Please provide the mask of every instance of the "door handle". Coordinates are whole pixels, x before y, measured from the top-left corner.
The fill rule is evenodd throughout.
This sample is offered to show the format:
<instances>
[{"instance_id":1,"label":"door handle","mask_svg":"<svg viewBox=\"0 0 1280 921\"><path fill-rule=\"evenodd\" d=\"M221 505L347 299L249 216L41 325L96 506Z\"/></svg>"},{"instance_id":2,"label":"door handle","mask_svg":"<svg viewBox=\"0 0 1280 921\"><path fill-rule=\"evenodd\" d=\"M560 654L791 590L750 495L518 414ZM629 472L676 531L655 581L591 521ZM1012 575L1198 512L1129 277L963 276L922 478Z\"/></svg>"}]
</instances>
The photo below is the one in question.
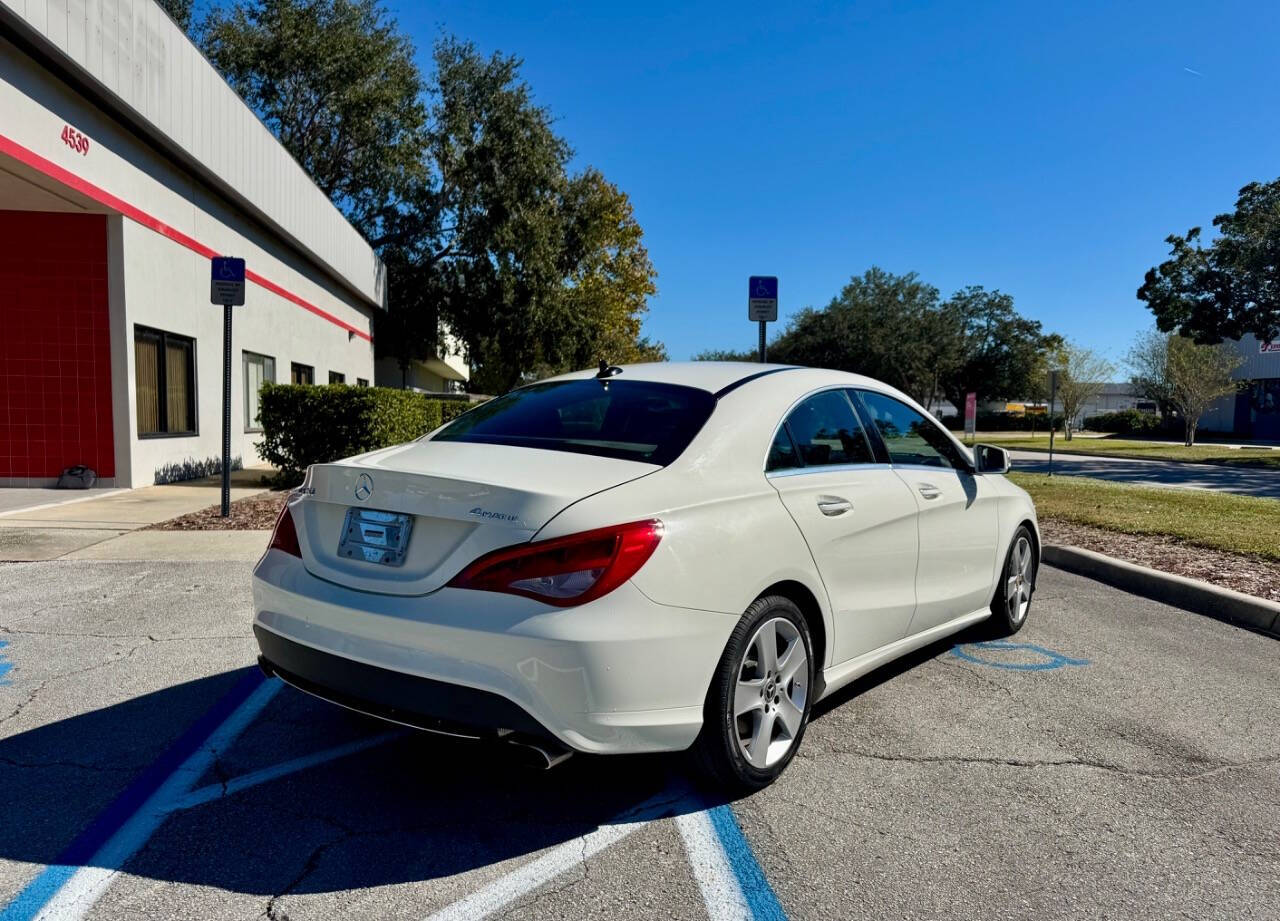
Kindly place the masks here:
<instances>
[{"instance_id":1,"label":"door handle","mask_svg":"<svg viewBox=\"0 0 1280 921\"><path fill-rule=\"evenodd\" d=\"M918 483L918 490L921 496L927 500L931 500L939 498L941 494L941 490L937 487L929 483Z\"/></svg>"},{"instance_id":2,"label":"door handle","mask_svg":"<svg viewBox=\"0 0 1280 921\"><path fill-rule=\"evenodd\" d=\"M830 496L818 496L817 503L819 509L823 515L830 517L838 516L852 510L852 503L848 500L840 497Z\"/></svg>"}]
</instances>

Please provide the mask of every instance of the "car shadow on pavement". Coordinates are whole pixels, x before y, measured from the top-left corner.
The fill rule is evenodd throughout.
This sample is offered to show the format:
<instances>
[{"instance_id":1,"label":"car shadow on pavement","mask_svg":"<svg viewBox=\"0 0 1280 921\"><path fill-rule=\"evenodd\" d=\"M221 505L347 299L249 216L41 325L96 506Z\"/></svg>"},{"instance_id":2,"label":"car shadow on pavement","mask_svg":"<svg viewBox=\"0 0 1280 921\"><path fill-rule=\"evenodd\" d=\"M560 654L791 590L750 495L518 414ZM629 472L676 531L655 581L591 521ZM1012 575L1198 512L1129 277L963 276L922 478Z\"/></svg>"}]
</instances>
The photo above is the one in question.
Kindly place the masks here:
<instances>
[{"instance_id":1,"label":"car shadow on pavement","mask_svg":"<svg viewBox=\"0 0 1280 921\"><path fill-rule=\"evenodd\" d=\"M190 787L207 792L204 801L175 808L123 869L143 878L215 887L258 896L331 892L442 879L537 853L608 825L721 805L735 798L694 785L682 755L578 756L548 772L527 768L514 750L495 745L453 740L394 728L279 685L260 714ZM38 865L68 862L68 848L82 852L85 828L99 829L106 815L127 819L138 804L121 804L121 793L164 759L168 747L253 669L243 669L180 684L0 739L0 779L9 795L0 816L0 858ZM854 682L814 708L813 720L976 635L968 631L902 658ZM237 781L284 765L281 775L240 789ZM296 760L318 755L323 759L300 767ZM0 893L0 906L13 895Z\"/></svg>"},{"instance_id":2,"label":"car shadow on pavement","mask_svg":"<svg viewBox=\"0 0 1280 921\"><path fill-rule=\"evenodd\" d=\"M864 675L817 703L811 710L810 722L818 720L857 697L874 689L921 665L946 653L955 646L991 639L987 622L981 622L956 633L891 661Z\"/></svg>"},{"instance_id":3,"label":"car shadow on pavement","mask_svg":"<svg viewBox=\"0 0 1280 921\"><path fill-rule=\"evenodd\" d=\"M522 857L581 836L605 825L696 808L680 778L681 765L675 756L575 757L550 772L527 768L506 748L403 731L314 699L282 685L259 715L193 787L215 792L207 802L175 809L123 869L149 879L210 886L256 895L337 891L444 878ZM250 670L244 669L171 687L0 739L0 777L9 795L0 819L0 858L45 866L65 861L67 848L103 815L121 811L117 798L179 736ZM238 790L233 780L345 745L353 747L369 743L369 747ZM3 893L1 907L14 893Z\"/></svg>"}]
</instances>

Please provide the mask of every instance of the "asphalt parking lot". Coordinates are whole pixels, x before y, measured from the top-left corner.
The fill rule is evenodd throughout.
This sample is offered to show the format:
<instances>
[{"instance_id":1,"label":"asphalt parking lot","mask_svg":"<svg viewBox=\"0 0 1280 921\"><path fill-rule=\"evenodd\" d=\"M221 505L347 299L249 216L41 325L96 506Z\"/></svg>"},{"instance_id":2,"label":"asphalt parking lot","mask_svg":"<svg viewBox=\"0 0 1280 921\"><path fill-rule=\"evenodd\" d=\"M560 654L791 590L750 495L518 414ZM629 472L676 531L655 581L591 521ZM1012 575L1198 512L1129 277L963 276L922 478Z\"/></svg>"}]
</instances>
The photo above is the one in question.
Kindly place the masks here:
<instances>
[{"instance_id":1,"label":"asphalt parking lot","mask_svg":"<svg viewBox=\"0 0 1280 921\"><path fill-rule=\"evenodd\" d=\"M1011 643L982 645L963 635L874 674L820 708L797 760L775 787L729 804L684 784L678 757L576 758L548 773L532 773L483 748L396 732L255 676L247 564L64 562L0 566L0 783L0 917L210 919L704 917L877 918L1280 918L1280 643L1046 568L1028 626Z\"/></svg>"}]
</instances>

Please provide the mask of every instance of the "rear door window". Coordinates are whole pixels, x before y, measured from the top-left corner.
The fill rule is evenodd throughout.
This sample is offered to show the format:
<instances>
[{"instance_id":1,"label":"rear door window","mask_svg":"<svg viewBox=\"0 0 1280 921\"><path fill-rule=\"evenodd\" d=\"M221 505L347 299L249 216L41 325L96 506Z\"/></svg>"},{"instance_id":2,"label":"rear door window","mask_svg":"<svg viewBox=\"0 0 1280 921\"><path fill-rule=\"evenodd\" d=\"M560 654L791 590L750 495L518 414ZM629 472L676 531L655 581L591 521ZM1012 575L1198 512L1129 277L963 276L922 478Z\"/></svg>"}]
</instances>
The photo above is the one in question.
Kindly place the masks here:
<instances>
[{"instance_id":1,"label":"rear door window","mask_svg":"<svg viewBox=\"0 0 1280 921\"><path fill-rule=\"evenodd\" d=\"M712 393L696 388L654 382L588 379L542 383L521 388L468 411L434 435L432 440L499 444L593 455L665 465L679 457L716 407Z\"/></svg>"},{"instance_id":2,"label":"rear door window","mask_svg":"<svg viewBox=\"0 0 1280 921\"><path fill-rule=\"evenodd\" d=\"M784 425L799 453L800 462L804 467L875 463L875 457L869 440L844 392L840 390L829 390L807 398L788 415Z\"/></svg>"}]
</instances>

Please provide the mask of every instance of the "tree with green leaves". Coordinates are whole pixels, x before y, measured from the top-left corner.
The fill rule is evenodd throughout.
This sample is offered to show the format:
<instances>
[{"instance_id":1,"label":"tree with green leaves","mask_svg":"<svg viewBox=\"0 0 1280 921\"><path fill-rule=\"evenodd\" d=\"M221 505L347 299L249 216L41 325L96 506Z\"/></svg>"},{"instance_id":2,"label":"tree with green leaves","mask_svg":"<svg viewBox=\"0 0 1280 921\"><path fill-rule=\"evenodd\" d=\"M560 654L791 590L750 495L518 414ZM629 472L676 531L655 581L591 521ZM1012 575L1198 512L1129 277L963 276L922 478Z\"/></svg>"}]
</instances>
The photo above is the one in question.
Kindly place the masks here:
<instances>
[{"instance_id":1,"label":"tree with green leaves","mask_svg":"<svg viewBox=\"0 0 1280 921\"><path fill-rule=\"evenodd\" d=\"M205 55L325 193L376 246L384 217L423 175L426 120L423 79L414 59L415 48L376 0L246 0L227 7L214 6L196 32Z\"/></svg>"},{"instance_id":2,"label":"tree with green leaves","mask_svg":"<svg viewBox=\"0 0 1280 921\"><path fill-rule=\"evenodd\" d=\"M557 307L567 326L563 337L571 348L564 362L571 368L589 367L604 359L614 364L667 360L664 347L641 336L641 325L648 298L656 293L656 273L643 242L643 231L635 218L629 198L597 170L590 168L569 180L560 204L564 235L560 269L563 276Z\"/></svg>"},{"instance_id":3,"label":"tree with green leaves","mask_svg":"<svg viewBox=\"0 0 1280 921\"><path fill-rule=\"evenodd\" d=\"M1072 440L1075 424L1087 404L1098 396L1115 371L1114 365L1098 353L1077 343L1066 342L1052 353L1051 361L1060 372L1057 393L1057 397L1061 404L1064 418L1065 437L1068 441Z\"/></svg>"},{"instance_id":4,"label":"tree with green leaves","mask_svg":"<svg viewBox=\"0 0 1280 921\"><path fill-rule=\"evenodd\" d=\"M1251 333L1264 340L1280 336L1280 213L1280 179L1267 183L1251 183L1240 190L1234 211L1218 215L1212 222L1220 235L1207 247L1200 243L1201 228L1193 226L1185 236L1172 235L1165 239L1171 248L1169 259L1148 271L1137 295L1153 313L1160 331L1179 332L1203 344L1213 344Z\"/></svg>"},{"instance_id":5,"label":"tree with green leaves","mask_svg":"<svg viewBox=\"0 0 1280 921\"><path fill-rule=\"evenodd\" d=\"M1138 335L1126 356L1125 361L1130 370L1130 382L1136 395L1156 403L1162 419L1167 419L1172 409L1172 384L1169 373L1169 344L1172 334L1150 329Z\"/></svg>"},{"instance_id":6,"label":"tree with green leaves","mask_svg":"<svg viewBox=\"0 0 1280 921\"><path fill-rule=\"evenodd\" d=\"M1200 418L1216 399L1236 393L1237 385L1232 376L1244 361L1232 347L1223 344L1203 345L1183 336L1171 336L1167 345L1168 378L1170 386L1169 400L1184 422L1184 445L1193 447Z\"/></svg>"},{"instance_id":7,"label":"tree with green leaves","mask_svg":"<svg viewBox=\"0 0 1280 921\"><path fill-rule=\"evenodd\" d=\"M194 0L158 0L160 6L179 27L185 32L189 31L192 23Z\"/></svg>"},{"instance_id":8,"label":"tree with green leaves","mask_svg":"<svg viewBox=\"0 0 1280 921\"><path fill-rule=\"evenodd\" d=\"M930 408L940 394L962 407L967 393L976 392L980 400L1028 397L1044 367L1046 351L1062 347L1061 336L1044 334L1040 323L1019 316L1009 295L975 286L967 287L943 302L936 288L921 281L916 274L896 275L874 267L851 281L824 309L802 309L768 348L771 361L852 371L885 380ZM717 351L700 353L699 360L756 360L755 352Z\"/></svg>"},{"instance_id":9,"label":"tree with green leaves","mask_svg":"<svg viewBox=\"0 0 1280 921\"><path fill-rule=\"evenodd\" d=\"M1027 399L1039 380L1046 352L1062 348L1062 338L1055 334L1045 334L1040 323L1017 314L1012 296L996 291L989 291L980 286L970 286L952 295L941 309L953 314L960 339L958 345L960 362L953 372L943 378L942 389L948 400L957 407L963 406L966 394L973 391L980 402L998 398L1011 399Z\"/></svg>"},{"instance_id":10,"label":"tree with green leaves","mask_svg":"<svg viewBox=\"0 0 1280 921\"><path fill-rule=\"evenodd\" d=\"M862 373L890 383L928 408L935 401L943 383L963 362L959 350L961 331L957 315L942 309L938 290L912 273L896 275L874 266L861 276L855 276L824 309L805 308L793 317L784 331L769 347L770 358L778 362Z\"/></svg>"},{"instance_id":11,"label":"tree with green leaves","mask_svg":"<svg viewBox=\"0 0 1280 921\"><path fill-rule=\"evenodd\" d=\"M402 365L443 354L440 323L449 325L472 369L472 388L497 394L534 375L594 363L598 356L617 361L665 357L662 347L641 337L640 324L656 277L627 196L593 169L569 176L570 146L554 132L552 114L537 104L514 56L482 56L472 44L444 35L433 47L433 73L425 80L414 62L415 49L377 0L240 0L227 8L215 7L196 33L206 54L324 191L368 239L389 269L388 311L376 317L375 344L379 357L392 356Z\"/></svg>"}]
</instances>

